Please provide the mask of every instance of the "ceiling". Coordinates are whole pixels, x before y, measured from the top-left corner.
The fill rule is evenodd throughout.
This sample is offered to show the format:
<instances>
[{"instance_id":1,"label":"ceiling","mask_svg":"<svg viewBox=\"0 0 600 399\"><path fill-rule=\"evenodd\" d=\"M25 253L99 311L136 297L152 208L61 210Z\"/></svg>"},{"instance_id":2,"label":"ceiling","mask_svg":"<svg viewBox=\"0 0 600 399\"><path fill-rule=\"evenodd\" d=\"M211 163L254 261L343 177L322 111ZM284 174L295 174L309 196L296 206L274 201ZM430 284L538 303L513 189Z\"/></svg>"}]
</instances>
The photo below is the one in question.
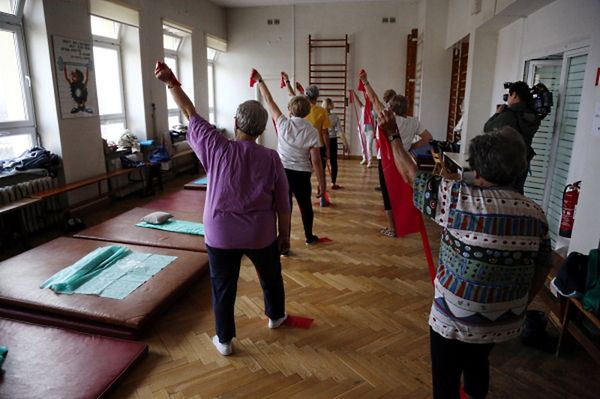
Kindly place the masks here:
<instances>
[{"instance_id":1,"label":"ceiling","mask_svg":"<svg viewBox=\"0 0 600 399\"><path fill-rule=\"evenodd\" d=\"M324 4L325 3L354 2L369 2L380 1L378 0L209 0L213 3L223 7L228 7L232 8L239 7L247 7L264 6L301 4L314 3Z\"/></svg>"}]
</instances>

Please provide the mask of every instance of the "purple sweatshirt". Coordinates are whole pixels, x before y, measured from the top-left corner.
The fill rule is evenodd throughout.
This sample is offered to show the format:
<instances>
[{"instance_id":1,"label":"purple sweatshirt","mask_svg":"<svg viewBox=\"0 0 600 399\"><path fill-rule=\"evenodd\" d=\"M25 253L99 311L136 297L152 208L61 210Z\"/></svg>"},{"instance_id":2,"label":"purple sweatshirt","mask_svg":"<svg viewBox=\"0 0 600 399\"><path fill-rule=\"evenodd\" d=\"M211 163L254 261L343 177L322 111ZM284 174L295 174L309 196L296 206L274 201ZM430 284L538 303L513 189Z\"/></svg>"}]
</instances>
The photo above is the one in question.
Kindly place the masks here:
<instances>
[{"instance_id":1,"label":"purple sweatshirt","mask_svg":"<svg viewBox=\"0 0 600 399\"><path fill-rule=\"evenodd\" d=\"M205 243L211 247L225 249L262 249L273 243L277 237L277 212L286 213L291 212L289 199L287 178L277 152L250 141L231 141L222 136L211 124L198 115L194 115L190 120L187 135L188 142L200 160L207 173L208 185L203 221L205 228Z\"/></svg>"}]
</instances>

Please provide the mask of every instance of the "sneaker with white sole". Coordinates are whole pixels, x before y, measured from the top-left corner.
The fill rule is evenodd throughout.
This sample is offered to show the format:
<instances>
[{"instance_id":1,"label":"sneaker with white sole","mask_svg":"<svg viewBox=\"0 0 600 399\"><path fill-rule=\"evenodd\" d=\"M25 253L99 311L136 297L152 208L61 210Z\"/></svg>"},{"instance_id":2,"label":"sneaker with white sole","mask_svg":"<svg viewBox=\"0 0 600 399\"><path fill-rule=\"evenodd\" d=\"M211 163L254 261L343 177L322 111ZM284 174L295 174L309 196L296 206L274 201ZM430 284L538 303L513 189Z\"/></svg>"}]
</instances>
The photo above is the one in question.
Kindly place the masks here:
<instances>
[{"instance_id":1,"label":"sneaker with white sole","mask_svg":"<svg viewBox=\"0 0 600 399\"><path fill-rule=\"evenodd\" d=\"M230 340L228 343L221 343L219 340L218 336L215 335L212 339L213 344L220 354L224 356L228 356L232 354L232 344Z\"/></svg>"},{"instance_id":2,"label":"sneaker with white sole","mask_svg":"<svg viewBox=\"0 0 600 399\"><path fill-rule=\"evenodd\" d=\"M275 329L279 327L284 323L287 318L287 313L285 313L283 317L275 320L269 318L268 324L268 328L271 329Z\"/></svg>"}]
</instances>

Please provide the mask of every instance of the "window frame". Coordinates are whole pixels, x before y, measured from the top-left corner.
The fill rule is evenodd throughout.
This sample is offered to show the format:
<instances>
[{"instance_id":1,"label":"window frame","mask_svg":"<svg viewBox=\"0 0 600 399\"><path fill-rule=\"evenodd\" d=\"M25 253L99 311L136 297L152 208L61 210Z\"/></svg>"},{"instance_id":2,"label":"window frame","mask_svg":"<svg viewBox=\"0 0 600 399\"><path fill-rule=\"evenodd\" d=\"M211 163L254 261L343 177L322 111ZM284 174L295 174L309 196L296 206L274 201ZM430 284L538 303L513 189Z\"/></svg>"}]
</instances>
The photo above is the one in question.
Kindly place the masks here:
<instances>
[{"instance_id":1,"label":"window frame","mask_svg":"<svg viewBox=\"0 0 600 399\"><path fill-rule=\"evenodd\" d=\"M12 121L0 122L0 136L5 137L21 135L29 135L30 139L30 143L34 146L38 144L37 135L37 127L33 97L30 72L23 26L23 15L24 1L17 0L14 10L14 14L0 12L0 30L13 33L15 39L17 52L17 61L20 72L21 83L21 87L24 103L26 118L19 121Z\"/></svg>"},{"instance_id":2,"label":"window frame","mask_svg":"<svg viewBox=\"0 0 600 399\"><path fill-rule=\"evenodd\" d=\"M219 54L219 50L215 49L211 47L207 46L207 90L211 91L211 93L208 93L209 99L212 94L213 103L211 107L209 100L208 102L208 106L209 122L215 126L217 121L216 118L216 85L215 76L216 60ZM208 57L208 49L215 51L215 55L210 60ZM209 83L212 79L212 90L211 89L211 84Z\"/></svg>"},{"instance_id":3,"label":"window frame","mask_svg":"<svg viewBox=\"0 0 600 399\"><path fill-rule=\"evenodd\" d=\"M120 40L120 36L122 32L122 27L119 25L119 40L97 35L93 35L93 47L102 47L108 49L116 50L120 83L120 94L122 106L122 113L102 114L100 112L100 104L98 104L98 111L101 127L104 125L119 122L123 123L124 129L127 129L127 113L125 97L125 90L123 76L124 76L123 71L122 52ZM104 18L90 13L90 24L91 22L91 16L99 18ZM121 24L119 22L113 21L113 22Z\"/></svg>"},{"instance_id":4,"label":"window frame","mask_svg":"<svg viewBox=\"0 0 600 399\"><path fill-rule=\"evenodd\" d=\"M164 55L165 58L171 58L175 59L175 69L173 72L176 76L180 76L180 67L179 69L180 63L179 56L178 52L181 47L183 41L182 37L180 42L177 51L170 50L163 47ZM182 125L182 113L178 107L172 108L168 108L167 104L167 110L168 118L176 116L178 117L178 123ZM167 96L170 95L167 88ZM173 126L168 126L170 130Z\"/></svg>"}]
</instances>

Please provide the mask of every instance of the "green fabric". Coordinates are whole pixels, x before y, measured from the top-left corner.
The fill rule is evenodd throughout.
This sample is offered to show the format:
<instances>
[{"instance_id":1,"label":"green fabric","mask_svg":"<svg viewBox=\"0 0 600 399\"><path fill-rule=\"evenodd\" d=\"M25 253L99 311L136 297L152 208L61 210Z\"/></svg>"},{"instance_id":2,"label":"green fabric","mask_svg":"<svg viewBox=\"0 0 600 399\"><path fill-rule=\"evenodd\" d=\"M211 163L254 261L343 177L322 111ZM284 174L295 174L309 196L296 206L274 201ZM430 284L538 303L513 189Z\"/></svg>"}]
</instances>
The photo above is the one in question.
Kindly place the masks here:
<instances>
[{"instance_id":1,"label":"green fabric","mask_svg":"<svg viewBox=\"0 0 600 399\"><path fill-rule=\"evenodd\" d=\"M72 294L80 286L100 273L131 252L128 248L115 245L104 247L98 248L85 256L72 265L62 270L51 277L42 284L39 288L49 288L58 293Z\"/></svg>"},{"instance_id":2,"label":"green fabric","mask_svg":"<svg viewBox=\"0 0 600 399\"><path fill-rule=\"evenodd\" d=\"M43 283L41 288L51 288L55 293L70 294L87 294L116 299L123 299L149 279L176 259L175 255L171 256L133 252L126 247L114 246L109 246L96 249L72 265L62 270Z\"/></svg>"},{"instance_id":3,"label":"green fabric","mask_svg":"<svg viewBox=\"0 0 600 399\"><path fill-rule=\"evenodd\" d=\"M598 250L594 249L589 252L586 282L586 290L583 297L582 304L587 311L599 312L600 308L600 281L598 268L600 267Z\"/></svg>"},{"instance_id":4,"label":"green fabric","mask_svg":"<svg viewBox=\"0 0 600 399\"><path fill-rule=\"evenodd\" d=\"M116 299L124 299L136 289L147 281L167 266L178 257L172 256L144 253L139 253L133 252L128 255L120 259L111 266L103 271L95 277L76 289L74 293L82 294L97 295L104 297Z\"/></svg>"},{"instance_id":5,"label":"green fabric","mask_svg":"<svg viewBox=\"0 0 600 399\"><path fill-rule=\"evenodd\" d=\"M198 179L192 182L193 184L200 185L207 185L208 183L208 178L206 175L205 177Z\"/></svg>"},{"instance_id":6,"label":"green fabric","mask_svg":"<svg viewBox=\"0 0 600 399\"><path fill-rule=\"evenodd\" d=\"M8 353L8 348L5 346L0 346L0 366L2 365Z\"/></svg>"},{"instance_id":7,"label":"green fabric","mask_svg":"<svg viewBox=\"0 0 600 399\"><path fill-rule=\"evenodd\" d=\"M172 219L164 223L157 225L151 224L144 222L140 222L135 225L141 227L150 228L173 232L187 234L205 236L204 225L201 223L183 220L178 220Z\"/></svg>"}]
</instances>

